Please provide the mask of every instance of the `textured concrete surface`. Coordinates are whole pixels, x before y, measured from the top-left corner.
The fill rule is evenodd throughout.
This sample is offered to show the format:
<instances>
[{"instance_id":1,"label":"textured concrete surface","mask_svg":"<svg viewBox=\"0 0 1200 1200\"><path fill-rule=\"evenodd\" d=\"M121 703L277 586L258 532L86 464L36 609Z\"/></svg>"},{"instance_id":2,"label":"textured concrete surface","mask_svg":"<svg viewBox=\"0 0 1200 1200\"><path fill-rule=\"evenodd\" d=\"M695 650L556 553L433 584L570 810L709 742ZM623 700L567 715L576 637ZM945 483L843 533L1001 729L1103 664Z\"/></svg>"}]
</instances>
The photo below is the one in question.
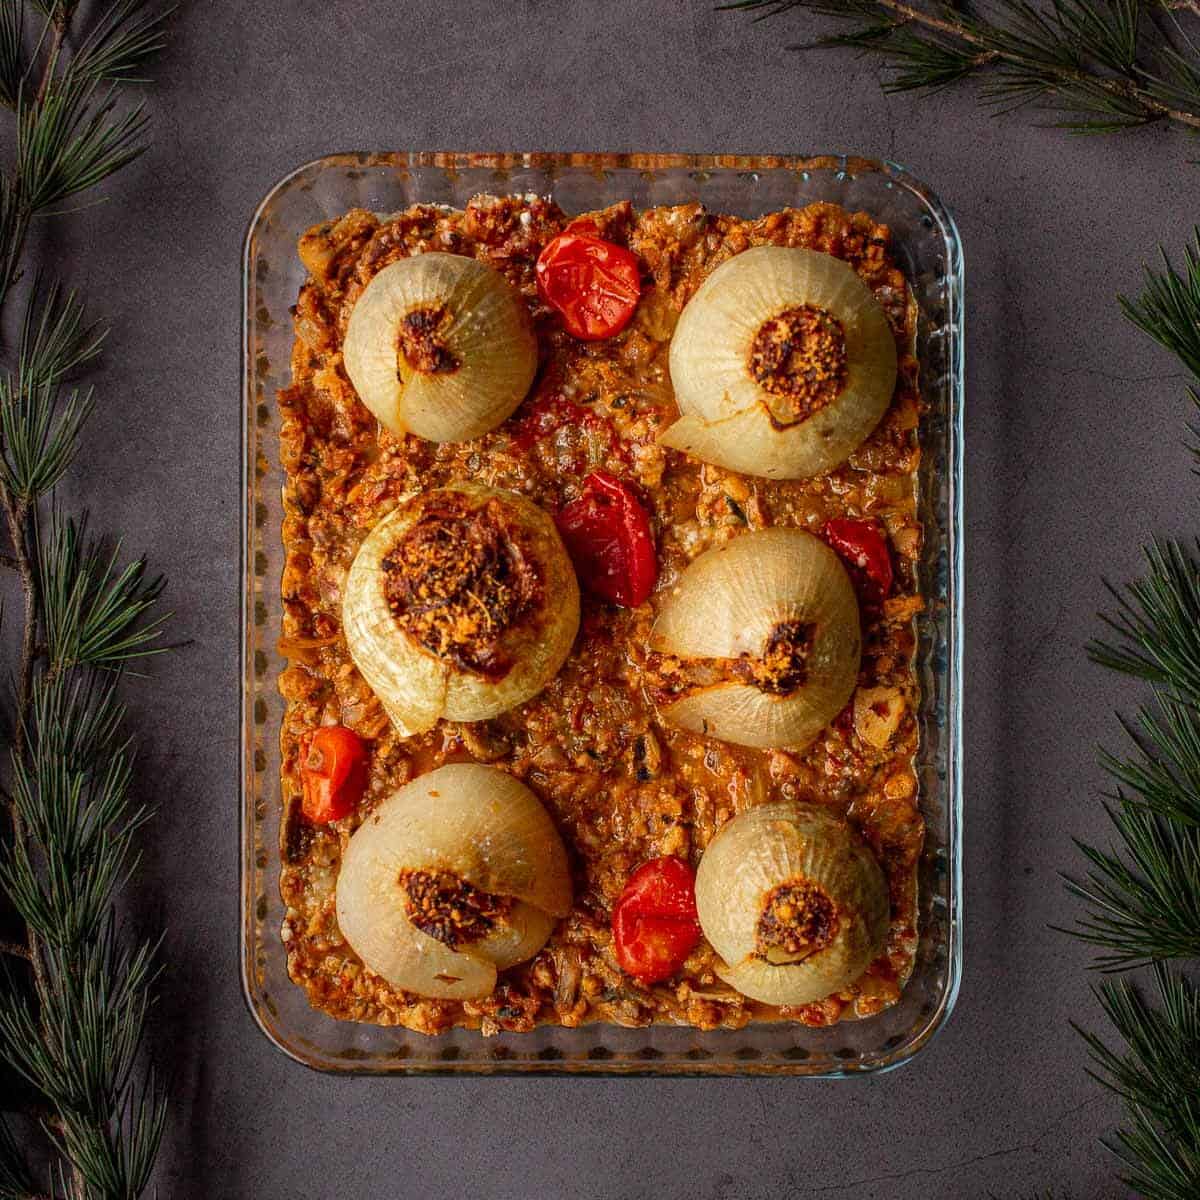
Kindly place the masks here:
<instances>
[{"instance_id":1,"label":"textured concrete surface","mask_svg":"<svg viewBox=\"0 0 1200 1200\"><path fill-rule=\"evenodd\" d=\"M1123 1195L1096 1140L1115 1120L1115 1108L1083 1074L1084 1056L1066 1021L1096 1019L1082 948L1047 928L1072 914L1056 872L1078 865L1069 837L1104 838L1093 746L1116 737L1111 710L1133 692L1087 664L1081 650L1102 599L1100 576L1129 577L1147 534L1195 527L1194 484L1180 443L1186 405L1173 363L1122 321L1112 294L1137 285L1138 263L1161 240L1178 247L1195 216L1193 147L1162 131L1091 141L1033 128L1022 115L988 119L961 89L927 100L883 95L872 62L844 56L800 56L783 48L809 31L800 14L761 24L712 11L709 0L467 3L216 0L184 6L161 82L150 95L156 144L113 188L117 198L56 225L43 246L114 324L99 408L69 492L170 575L175 634L191 640L132 699L144 731L147 791L162 804L136 884L135 918L169 925L158 1041L173 1074L172 1116L161 1160L161 1191L174 1200L585 1196L607 1200L816 1196L837 1200L983 1200L1052 1187L1080 1200ZM959 219L969 269L966 970L959 1006L945 1033L900 1073L848 1083L790 1081L333 1080L289 1063L255 1029L242 1003L237 964L237 635L239 249L253 206L280 174L327 151L358 148L543 149L801 152L838 149L898 159L936 187Z\"/></svg>"}]
</instances>

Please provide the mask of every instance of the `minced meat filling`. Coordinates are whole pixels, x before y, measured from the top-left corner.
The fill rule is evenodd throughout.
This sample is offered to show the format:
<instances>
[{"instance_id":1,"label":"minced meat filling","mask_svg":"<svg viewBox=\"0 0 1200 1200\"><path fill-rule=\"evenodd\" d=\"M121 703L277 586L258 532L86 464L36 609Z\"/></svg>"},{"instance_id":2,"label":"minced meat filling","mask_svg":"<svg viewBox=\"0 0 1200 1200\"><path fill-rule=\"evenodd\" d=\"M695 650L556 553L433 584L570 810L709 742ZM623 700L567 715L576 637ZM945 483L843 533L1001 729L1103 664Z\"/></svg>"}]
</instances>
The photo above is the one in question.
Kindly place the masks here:
<instances>
[{"instance_id":1,"label":"minced meat filling","mask_svg":"<svg viewBox=\"0 0 1200 1200\"><path fill-rule=\"evenodd\" d=\"M769 893L756 928L756 954L767 961L779 963L800 961L828 945L837 933L838 915L834 902L818 884L806 879L794 879L778 886Z\"/></svg>"},{"instance_id":2,"label":"minced meat filling","mask_svg":"<svg viewBox=\"0 0 1200 1200\"><path fill-rule=\"evenodd\" d=\"M802 305L783 312L760 327L752 344L749 363L752 376L771 398L765 403L774 424L784 427L800 423L835 400L845 386L847 367L846 345L842 324L825 309L809 305Z\"/></svg>"},{"instance_id":3,"label":"minced meat filling","mask_svg":"<svg viewBox=\"0 0 1200 1200\"><path fill-rule=\"evenodd\" d=\"M520 535L501 503L493 499L474 509L466 498L450 496L429 507L400 539L382 561L385 597L397 622L416 641L437 656L494 680L505 676L514 663L502 644L505 635L535 606L539 588L539 574L531 557L522 549Z\"/></svg>"},{"instance_id":4,"label":"minced meat filling","mask_svg":"<svg viewBox=\"0 0 1200 1200\"><path fill-rule=\"evenodd\" d=\"M482 939L507 918L514 904L511 897L498 896L478 889L450 871L430 871L406 868L400 872L398 883L403 893L406 916L416 928L452 949Z\"/></svg>"},{"instance_id":5,"label":"minced meat filling","mask_svg":"<svg viewBox=\"0 0 1200 1200\"><path fill-rule=\"evenodd\" d=\"M451 374L461 366L461 362L446 346L441 336L448 319L447 308L443 305L415 309L404 316L400 325L398 351L413 370L422 374Z\"/></svg>"},{"instance_id":6,"label":"minced meat filling","mask_svg":"<svg viewBox=\"0 0 1200 1200\"><path fill-rule=\"evenodd\" d=\"M734 673L744 681L769 694L780 696L789 695L804 685L807 679L807 659L811 649L816 627L810 623L792 621L778 623L772 630L767 640L761 657L740 659L735 665Z\"/></svg>"}]
</instances>

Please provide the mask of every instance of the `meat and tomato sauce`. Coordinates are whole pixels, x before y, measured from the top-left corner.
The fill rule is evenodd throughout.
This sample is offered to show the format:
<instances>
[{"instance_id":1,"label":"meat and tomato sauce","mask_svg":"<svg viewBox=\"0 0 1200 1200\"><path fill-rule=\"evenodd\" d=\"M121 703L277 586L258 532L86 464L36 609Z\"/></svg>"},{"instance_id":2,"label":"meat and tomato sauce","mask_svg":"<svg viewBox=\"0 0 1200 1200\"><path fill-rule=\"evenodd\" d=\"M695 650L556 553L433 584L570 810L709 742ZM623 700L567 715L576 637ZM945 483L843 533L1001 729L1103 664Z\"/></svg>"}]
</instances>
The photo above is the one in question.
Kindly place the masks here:
<instances>
[{"instance_id":1,"label":"meat and tomato sauce","mask_svg":"<svg viewBox=\"0 0 1200 1200\"><path fill-rule=\"evenodd\" d=\"M309 274L296 303L292 385L279 394L285 490L282 650L290 660L278 683L288 706L281 733L283 798L281 883L290 974L317 1007L334 1016L436 1033L458 1024L491 1032L600 1020L632 1027L662 1020L710 1029L778 1017L820 1026L895 1003L915 954L916 868L924 836L913 763L917 744L914 616L922 609L915 569L922 539L915 502L921 405L913 349L915 314L885 226L825 203L746 220L688 205L635 211L627 202L590 215L588 231L633 251L643 271L643 295L629 327L608 341L579 342L538 298L534 269L539 252L569 221L550 200L481 196L460 212L420 205L387 220L359 210L307 232L298 249ZM865 606L859 689L849 706L804 753L752 750L672 729L658 720L654 698L670 691L669 666L648 649L656 601L624 609L584 593L581 630L569 660L541 694L496 719L470 724L442 721L429 733L400 738L350 659L340 628L342 586L356 550L372 526L406 494L468 479L520 492L553 514L579 497L585 477L599 470L635 485L652 517L661 593L699 553L747 530L790 525L819 533L830 518L875 518L888 532L896 583L882 604ZM714 268L741 250L766 243L827 251L849 263L880 299L897 340L901 366L895 395L878 428L842 467L812 480L771 482L703 464L658 446L656 435L677 416L667 368L669 340L682 307ZM502 972L495 993L480 1001L435 1001L399 991L365 968L338 932L334 900L339 861L348 838L371 807L411 778L446 762L474 760L509 771L533 789L553 816L569 849L575 892L574 908L534 960ZM772 796L828 806L852 823L875 851L889 881L892 915L887 948L854 986L817 1004L776 1010L748 1000L715 977L712 949L702 940L673 979L645 988L618 969L611 946L611 911L632 872L647 859L672 854L697 862L712 835L733 815ZM532 393L500 428L468 443L438 444L380 429L347 381L340 352L349 314L366 285L386 264L430 249L472 256L502 272L530 303L541 360ZM308 825L300 814L301 764L314 729L335 722L351 728L370 745L370 783L354 814L326 825ZM799 954L834 919L809 897L779 896L768 938ZM808 323L781 332L778 346L759 348L781 370L803 350L825 350L829 332ZM423 880L413 899L443 933L444 882ZM777 647L782 676L803 672L804 631L789 631ZM483 893L458 912L472 929L502 916ZM794 402L818 406L831 362Z\"/></svg>"}]
</instances>

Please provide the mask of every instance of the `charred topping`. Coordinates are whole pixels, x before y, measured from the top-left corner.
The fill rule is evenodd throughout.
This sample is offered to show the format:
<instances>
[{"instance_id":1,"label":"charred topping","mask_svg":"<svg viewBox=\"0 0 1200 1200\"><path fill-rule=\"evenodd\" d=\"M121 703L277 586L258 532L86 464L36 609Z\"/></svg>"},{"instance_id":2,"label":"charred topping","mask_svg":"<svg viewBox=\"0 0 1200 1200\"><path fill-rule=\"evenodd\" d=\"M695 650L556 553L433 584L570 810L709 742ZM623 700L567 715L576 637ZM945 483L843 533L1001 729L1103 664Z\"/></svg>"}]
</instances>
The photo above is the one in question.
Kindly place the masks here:
<instances>
[{"instance_id":1,"label":"charred topping","mask_svg":"<svg viewBox=\"0 0 1200 1200\"><path fill-rule=\"evenodd\" d=\"M759 957L775 963L798 962L825 948L836 935L839 921L835 903L820 886L808 879L796 878L779 885L767 894L764 906L756 927L755 953Z\"/></svg>"},{"instance_id":2,"label":"charred topping","mask_svg":"<svg viewBox=\"0 0 1200 1200\"><path fill-rule=\"evenodd\" d=\"M537 605L541 584L539 569L523 543L523 534L500 501L492 497L475 509L466 496L452 492L436 496L383 560L384 592L390 608L401 628L429 651L461 668L495 679L503 678L514 664L502 644L504 635Z\"/></svg>"},{"instance_id":3,"label":"charred topping","mask_svg":"<svg viewBox=\"0 0 1200 1200\"><path fill-rule=\"evenodd\" d=\"M811 305L802 305L785 311L760 326L751 346L749 367L752 377L771 396L766 405L773 424L780 429L804 421L836 399L845 385L847 368L845 337L841 323L826 310Z\"/></svg>"},{"instance_id":4,"label":"charred topping","mask_svg":"<svg viewBox=\"0 0 1200 1200\"><path fill-rule=\"evenodd\" d=\"M402 318L398 338L398 351L413 370L422 374L448 374L458 370L462 363L449 349L443 340L446 327L449 323L448 312L444 304L411 310Z\"/></svg>"},{"instance_id":5,"label":"charred topping","mask_svg":"<svg viewBox=\"0 0 1200 1200\"><path fill-rule=\"evenodd\" d=\"M795 621L777 623L768 637L761 657L756 659L744 658L735 663L734 671L742 680L772 695L788 695L804 685L807 679L807 659L812 647L815 634L815 625Z\"/></svg>"},{"instance_id":6,"label":"charred topping","mask_svg":"<svg viewBox=\"0 0 1200 1200\"><path fill-rule=\"evenodd\" d=\"M399 879L406 915L415 927L452 949L482 939L509 916L514 902L511 897L498 896L478 889L449 871L429 871L406 868L400 872Z\"/></svg>"}]
</instances>

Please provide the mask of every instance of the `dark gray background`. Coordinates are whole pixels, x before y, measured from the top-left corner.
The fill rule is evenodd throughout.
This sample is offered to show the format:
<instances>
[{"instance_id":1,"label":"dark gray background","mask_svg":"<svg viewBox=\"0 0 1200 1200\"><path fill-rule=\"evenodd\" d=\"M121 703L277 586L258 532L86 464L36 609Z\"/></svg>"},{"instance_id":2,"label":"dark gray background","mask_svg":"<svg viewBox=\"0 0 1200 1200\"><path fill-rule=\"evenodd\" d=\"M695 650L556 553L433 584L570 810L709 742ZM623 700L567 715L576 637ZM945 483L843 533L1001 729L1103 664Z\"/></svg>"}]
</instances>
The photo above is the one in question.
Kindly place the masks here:
<instances>
[{"instance_id":1,"label":"dark gray background","mask_svg":"<svg viewBox=\"0 0 1200 1200\"><path fill-rule=\"evenodd\" d=\"M1081 650L1102 599L1100 577L1134 574L1141 539L1194 525L1182 381L1172 362L1121 319L1113 293L1132 288L1158 240L1179 248L1196 213L1194 145L1165 131L1077 140L1018 116L987 118L963 89L925 100L883 95L873 62L835 53L804 56L783 49L812 29L801 14L759 24L696 1L430 3L216 0L185 5L150 101L156 139L150 153L109 186L110 201L61 221L41 246L114 324L96 415L68 493L170 575L175 634L193 643L155 666L155 682L133 689L148 793L162 805L136 883L138 921L168 925L159 1054L174 1072L171 1119L160 1163L163 1194L173 1200L426 1197L755 1198L816 1195L836 1200L1018 1197L1051 1185L1080 1200L1122 1196L1097 1137L1115 1121L1115 1107L1083 1073L1084 1055L1067 1019L1097 1022L1083 948L1047 928L1072 916L1056 872L1079 866L1071 835L1105 839L1094 744L1117 739L1111 708L1131 704L1132 689L1088 665ZM282 173L325 152L353 149L504 149L735 152L849 151L899 160L938 190L960 223L968 274L966 974L957 1010L942 1036L899 1073L858 1081L334 1080L288 1062L255 1028L242 1001L237 963L239 252L254 205Z\"/></svg>"}]
</instances>

